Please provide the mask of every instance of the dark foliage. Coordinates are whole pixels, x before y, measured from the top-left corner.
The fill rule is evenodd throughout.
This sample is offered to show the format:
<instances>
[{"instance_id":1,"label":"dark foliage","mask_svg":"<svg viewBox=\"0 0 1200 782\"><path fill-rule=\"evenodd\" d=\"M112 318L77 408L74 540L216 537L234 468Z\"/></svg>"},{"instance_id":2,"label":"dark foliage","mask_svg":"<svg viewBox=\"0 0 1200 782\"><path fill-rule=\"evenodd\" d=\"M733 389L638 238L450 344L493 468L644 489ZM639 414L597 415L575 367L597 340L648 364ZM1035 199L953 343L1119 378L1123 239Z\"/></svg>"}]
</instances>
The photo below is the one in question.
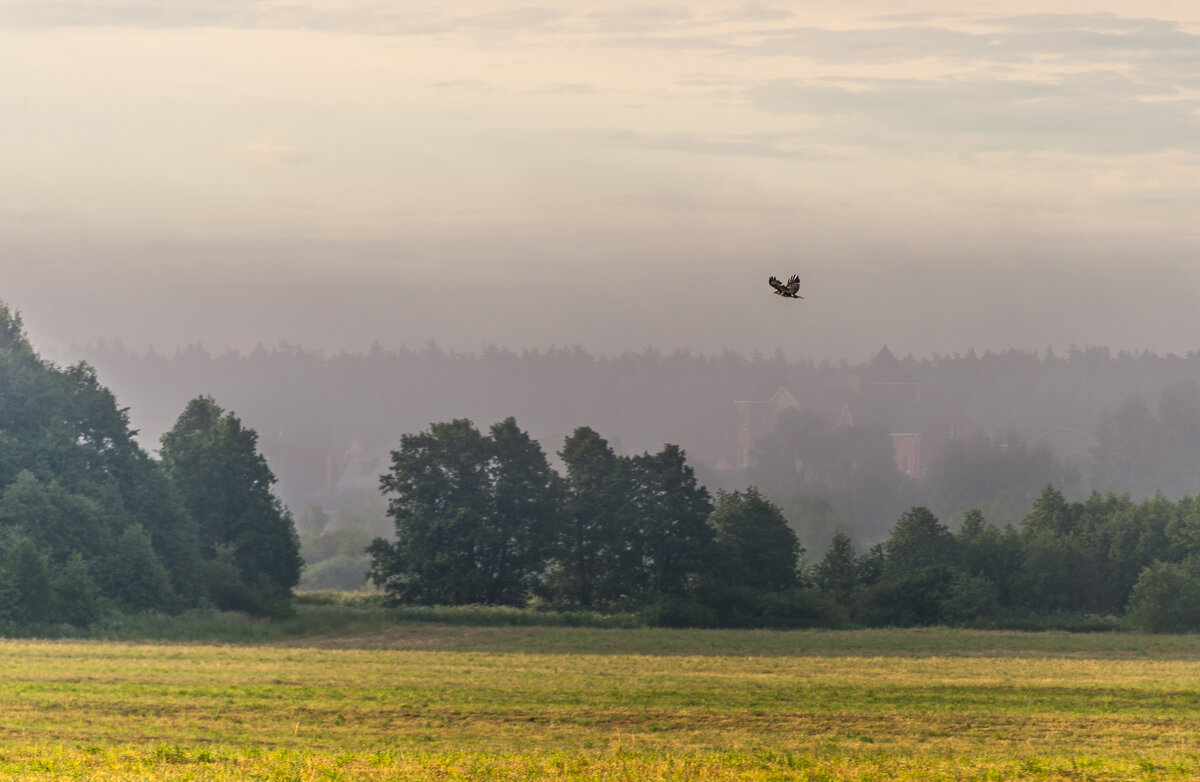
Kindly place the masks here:
<instances>
[{"instance_id":1,"label":"dark foliage","mask_svg":"<svg viewBox=\"0 0 1200 782\"><path fill-rule=\"evenodd\" d=\"M388 514L395 520L396 542L378 538L370 544L373 581L401 601L428 604L463 604L522 605L538 584L553 551L559 484L539 446L509 419L495 425L486 437L465 419L433 425L428 432L402 437L400 449L392 452L391 470L381 478L381 489L389 498Z\"/></svg>"},{"instance_id":2,"label":"dark foliage","mask_svg":"<svg viewBox=\"0 0 1200 782\"><path fill-rule=\"evenodd\" d=\"M290 567L298 568L298 559L289 555L290 519L269 490L271 475L254 449L255 435L229 416L213 425L227 427L240 446L188 461L199 448L181 434L163 445L171 464L156 462L137 445L125 411L86 363L62 368L40 358L27 340L19 316L0 303L0 618L8 628L27 628L62 623L85 625L96 621L107 609L173 611L199 605L210 596L205 574L215 554L213 534L238 541L242 580L271 584L277 605L290 599ZM270 534L263 533L250 506L229 504L211 510L205 503L239 493L255 496L258 507L273 511ZM196 415L192 405L182 421ZM246 553L257 545L259 555Z\"/></svg>"}]
</instances>

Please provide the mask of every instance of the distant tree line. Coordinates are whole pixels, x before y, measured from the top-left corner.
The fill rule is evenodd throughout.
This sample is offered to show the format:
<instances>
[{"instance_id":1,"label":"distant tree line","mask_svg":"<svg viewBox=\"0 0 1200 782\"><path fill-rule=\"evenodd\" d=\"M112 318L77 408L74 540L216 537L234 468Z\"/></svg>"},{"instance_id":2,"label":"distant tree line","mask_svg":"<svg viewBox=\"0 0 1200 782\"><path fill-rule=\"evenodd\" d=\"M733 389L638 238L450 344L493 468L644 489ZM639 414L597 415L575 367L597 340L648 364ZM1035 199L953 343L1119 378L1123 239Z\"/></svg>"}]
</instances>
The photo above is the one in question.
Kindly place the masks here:
<instances>
[{"instance_id":1,"label":"distant tree line","mask_svg":"<svg viewBox=\"0 0 1200 782\"><path fill-rule=\"evenodd\" d=\"M1200 629L1200 500L1187 497L1172 502L1161 495L1135 502L1127 495L1093 495L1072 503L1054 485L1044 485L1019 525L996 526L977 509L969 509L954 532L923 505L903 512L884 540L859 554L848 534L835 532L823 558L811 563L780 509L755 488L709 496L677 446L665 445L659 453L620 457L594 429L578 427L558 452L565 473L556 473L538 444L509 417L484 434L465 418L437 424L425 432L404 436L381 483L396 530L396 540L376 539L370 546L373 580L399 602L428 604L482 604L639 611L652 623L706 626L902 626L940 624L983 626L1052 626L1093 621L1110 626L1121 616L1132 626L1153 631Z\"/></svg>"},{"instance_id":2,"label":"distant tree line","mask_svg":"<svg viewBox=\"0 0 1200 782\"><path fill-rule=\"evenodd\" d=\"M129 351L119 345L102 343L77 349L136 412L142 429L155 435L167 429L198 387L207 389L262 434L259 445L280 477L278 491L293 507L304 508L327 484L331 466L353 441L366 451L441 420L495 421L514 415L540 443L562 443L580 421L587 421L623 455L655 450L664 442L676 443L689 454L702 482L713 489L740 490L753 484L780 507L804 540L820 551L837 529L863 541L880 541L904 509L920 504L949 520L976 506L998 525L1018 524L1042 486L1049 481L1073 499L1113 491L1142 500L1160 490L1170 499L1200 493L1200 472L1189 468L1200 453L1200 352L1172 356L1077 346L1061 352L1014 350L898 358L905 375L919 379L956 404L992 438L962 442L940 473L916 482L901 478L890 463L885 433L866 425L855 432L823 431L806 441L778 442L751 475L710 469L736 451L732 400L765 400L783 385L808 405L825 390L846 388L853 375L868 372L870 364L789 359L785 355L640 351L601 357L574 345L520 351L488 346L475 353L446 351L433 344L414 347L372 346L369 350L325 355L286 343L248 353L209 351L196 344L169 355ZM1088 431L1099 439L1098 449L1076 464L1057 463L1032 438L1055 425ZM779 432L808 435L812 420ZM796 477L796 454L812 469Z\"/></svg>"},{"instance_id":3,"label":"distant tree line","mask_svg":"<svg viewBox=\"0 0 1200 782\"><path fill-rule=\"evenodd\" d=\"M0 628L93 623L109 611L177 611L203 605L268 614L285 613L301 567L296 536L289 513L271 491L275 478L257 449L257 435L206 395L193 399L161 441L161 458L152 458L137 443L126 412L86 363L61 368L39 357L28 341L19 316L0 303Z\"/></svg>"}]
</instances>

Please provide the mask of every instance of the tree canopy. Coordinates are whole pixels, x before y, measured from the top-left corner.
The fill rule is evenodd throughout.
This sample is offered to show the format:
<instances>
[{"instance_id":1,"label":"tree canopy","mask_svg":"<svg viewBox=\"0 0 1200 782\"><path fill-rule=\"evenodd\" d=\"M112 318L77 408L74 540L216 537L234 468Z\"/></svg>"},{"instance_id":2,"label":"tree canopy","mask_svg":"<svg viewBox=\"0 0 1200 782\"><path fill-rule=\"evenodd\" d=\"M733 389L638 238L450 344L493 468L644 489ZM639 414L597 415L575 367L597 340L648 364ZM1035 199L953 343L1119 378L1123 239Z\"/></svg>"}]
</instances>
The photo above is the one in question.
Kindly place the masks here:
<instances>
[{"instance_id":1,"label":"tree canopy","mask_svg":"<svg viewBox=\"0 0 1200 782\"><path fill-rule=\"evenodd\" d=\"M190 401L173 428L163 435L161 448L162 466L178 491L183 505L196 524L201 551L206 559L214 559L223 548L231 553L239 581L234 589L224 583L225 594L235 596L221 607L269 613L279 612L300 578L299 540L290 514L271 490L276 479L257 447L257 433L243 426L235 414L224 411L210 396L200 396Z\"/></svg>"},{"instance_id":2,"label":"tree canopy","mask_svg":"<svg viewBox=\"0 0 1200 782\"><path fill-rule=\"evenodd\" d=\"M176 610L199 605L211 596L204 570L217 555L215 545L228 542L240 547L243 578L255 584L270 583L278 599L286 604L300 561L285 546L292 522L269 490L273 477L254 449L256 436L229 416L211 421L230 443L222 452L199 456L198 439L187 435L216 405L206 398L188 407L162 461L154 460L137 444L127 413L86 363L63 368L41 358L29 343L19 315L0 303L0 621L19 626L58 623L87 624L99 618L104 610ZM272 535L254 529L262 509L274 513ZM221 499L234 496L248 498L242 505ZM251 538L258 544L258 555L249 556Z\"/></svg>"}]
</instances>

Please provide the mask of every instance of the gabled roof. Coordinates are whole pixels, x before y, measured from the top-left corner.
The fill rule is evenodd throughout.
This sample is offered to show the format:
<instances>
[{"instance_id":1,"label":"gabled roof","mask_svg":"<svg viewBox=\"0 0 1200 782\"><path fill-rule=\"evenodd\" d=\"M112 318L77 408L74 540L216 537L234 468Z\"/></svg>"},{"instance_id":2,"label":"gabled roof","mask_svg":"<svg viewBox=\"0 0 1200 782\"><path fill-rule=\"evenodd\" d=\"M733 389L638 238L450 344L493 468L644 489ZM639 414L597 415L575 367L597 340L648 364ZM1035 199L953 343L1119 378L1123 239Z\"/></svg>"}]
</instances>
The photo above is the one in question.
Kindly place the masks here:
<instances>
[{"instance_id":1,"label":"gabled roof","mask_svg":"<svg viewBox=\"0 0 1200 782\"><path fill-rule=\"evenodd\" d=\"M771 397L764 401L748 400L735 400L733 404L746 404L768 406L777 412L786 409L800 409L804 406L785 388L781 386Z\"/></svg>"},{"instance_id":2,"label":"gabled roof","mask_svg":"<svg viewBox=\"0 0 1200 782\"><path fill-rule=\"evenodd\" d=\"M787 389L781 386L772 396L768 402L769 405L777 411L781 411L785 409L801 409L802 405Z\"/></svg>"}]
</instances>

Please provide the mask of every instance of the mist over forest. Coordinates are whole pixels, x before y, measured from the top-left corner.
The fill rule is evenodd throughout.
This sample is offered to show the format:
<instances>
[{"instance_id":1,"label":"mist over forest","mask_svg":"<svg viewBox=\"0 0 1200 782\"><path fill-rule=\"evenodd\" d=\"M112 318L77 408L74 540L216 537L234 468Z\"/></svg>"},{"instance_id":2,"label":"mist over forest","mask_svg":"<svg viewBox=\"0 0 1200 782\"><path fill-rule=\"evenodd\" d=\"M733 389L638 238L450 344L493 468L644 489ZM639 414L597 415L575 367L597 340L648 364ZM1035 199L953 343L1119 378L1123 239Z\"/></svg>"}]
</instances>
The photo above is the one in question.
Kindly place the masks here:
<instances>
[{"instance_id":1,"label":"mist over forest","mask_svg":"<svg viewBox=\"0 0 1200 782\"><path fill-rule=\"evenodd\" d=\"M510 416L540 444L552 461L573 429L586 425L603 435L620 455L654 452L667 443L680 445L709 491L757 486L779 504L810 554L822 552L838 530L865 545L884 539L901 513L914 504L928 505L953 529L967 509L979 507L994 524L1017 524L1048 481L1075 499L1094 491L1148 497L1160 490L1170 498L1200 492L1200 353L1162 355L1073 347L1063 353L1016 351L897 357L884 345L872 360L860 363L792 360L776 355L640 351L604 357L577 346L522 351L488 347L476 352L448 352L431 343L422 348L373 346L368 352L327 354L286 343L249 352L212 352L196 344L170 355L129 349L104 341L71 349L90 364L128 412L143 445L151 450L190 397L207 393L258 431L262 450L279 479L278 490L304 533L305 509L315 505L329 509L348 496L374 495L379 516L378 481L401 435L426 430L435 422L466 418L483 429ZM902 475L899 452L891 452L900 422L853 391L874 376L880 390L903 384L918 398L955 411L963 428L918 475ZM799 408L772 412L768 427L739 464L737 402L765 403L783 388ZM836 420L841 408L852 411L853 424Z\"/></svg>"}]
</instances>

